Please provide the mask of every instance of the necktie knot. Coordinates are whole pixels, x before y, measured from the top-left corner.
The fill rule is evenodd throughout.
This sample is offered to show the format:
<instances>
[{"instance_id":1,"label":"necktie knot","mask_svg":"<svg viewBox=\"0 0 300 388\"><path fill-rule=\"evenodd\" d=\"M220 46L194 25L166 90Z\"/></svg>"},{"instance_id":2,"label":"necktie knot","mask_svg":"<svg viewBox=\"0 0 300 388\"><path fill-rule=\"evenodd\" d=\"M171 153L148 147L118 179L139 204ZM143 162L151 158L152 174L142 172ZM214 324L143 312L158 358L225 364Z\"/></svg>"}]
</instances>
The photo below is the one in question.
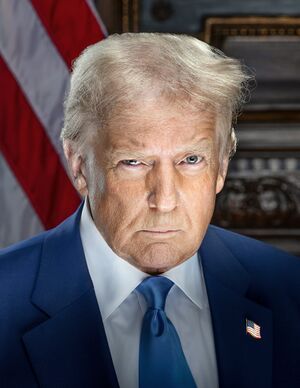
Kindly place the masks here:
<instances>
[{"instance_id":1,"label":"necktie knot","mask_svg":"<svg viewBox=\"0 0 300 388\"><path fill-rule=\"evenodd\" d=\"M167 296L170 290L173 285L172 281L165 277L159 276L150 276L143 281L137 288L140 293L142 293L146 300L148 307L154 309L164 310Z\"/></svg>"}]
</instances>

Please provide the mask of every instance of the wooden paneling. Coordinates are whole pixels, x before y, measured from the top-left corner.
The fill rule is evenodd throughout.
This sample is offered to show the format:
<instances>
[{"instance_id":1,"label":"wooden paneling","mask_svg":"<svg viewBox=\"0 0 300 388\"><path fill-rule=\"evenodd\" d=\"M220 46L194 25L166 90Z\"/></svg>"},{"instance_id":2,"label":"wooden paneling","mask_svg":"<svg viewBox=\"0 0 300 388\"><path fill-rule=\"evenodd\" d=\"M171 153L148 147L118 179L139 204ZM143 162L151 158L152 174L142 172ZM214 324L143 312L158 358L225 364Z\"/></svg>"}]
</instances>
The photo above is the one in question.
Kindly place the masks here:
<instances>
[{"instance_id":1,"label":"wooden paneling","mask_svg":"<svg viewBox=\"0 0 300 388\"><path fill-rule=\"evenodd\" d=\"M115 33L119 33L123 31L122 26L122 0L95 0L95 4L107 29L109 34Z\"/></svg>"}]
</instances>

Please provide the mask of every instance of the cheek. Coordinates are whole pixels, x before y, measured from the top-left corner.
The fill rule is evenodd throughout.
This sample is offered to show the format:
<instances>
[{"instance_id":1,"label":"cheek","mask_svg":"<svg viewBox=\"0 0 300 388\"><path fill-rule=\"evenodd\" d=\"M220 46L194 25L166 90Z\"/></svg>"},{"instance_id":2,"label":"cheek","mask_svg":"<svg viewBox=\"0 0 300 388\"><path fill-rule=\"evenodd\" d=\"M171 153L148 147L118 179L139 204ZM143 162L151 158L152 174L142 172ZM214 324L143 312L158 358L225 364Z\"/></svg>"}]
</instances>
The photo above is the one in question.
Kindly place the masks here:
<instances>
[{"instance_id":1,"label":"cheek","mask_svg":"<svg viewBox=\"0 0 300 388\"><path fill-rule=\"evenodd\" d=\"M214 209L216 194L216 180L211 174L206 174L195 181L186 188L185 193L186 193L184 202L186 210L189 213L191 222L195 228L202 227L205 223L209 223L213 213Z\"/></svg>"},{"instance_id":2,"label":"cheek","mask_svg":"<svg viewBox=\"0 0 300 388\"><path fill-rule=\"evenodd\" d=\"M194 179L186 182L182 190L183 195L187 197L189 202L195 205L204 206L205 208L205 203L213 201L216 195L216 191L217 183L216 174L206 173Z\"/></svg>"},{"instance_id":3,"label":"cheek","mask_svg":"<svg viewBox=\"0 0 300 388\"><path fill-rule=\"evenodd\" d=\"M144 194L143 188L139 184L130 182L115 180L107 180L106 186L103 195L104 200L108 207L118 208L119 211L123 213L132 213L133 209L143 202Z\"/></svg>"},{"instance_id":4,"label":"cheek","mask_svg":"<svg viewBox=\"0 0 300 388\"><path fill-rule=\"evenodd\" d=\"M108 178L105 183L105 189L103 193L95 195L95 210L97 219L97 223L100 230L105 231L106 236L109 240L120 239L122 234L128 234L130 228L135 222L140 212L140 209L143 204L143 198L142 191L135 185L118 182Z\"/></svg>"}]
</instances>

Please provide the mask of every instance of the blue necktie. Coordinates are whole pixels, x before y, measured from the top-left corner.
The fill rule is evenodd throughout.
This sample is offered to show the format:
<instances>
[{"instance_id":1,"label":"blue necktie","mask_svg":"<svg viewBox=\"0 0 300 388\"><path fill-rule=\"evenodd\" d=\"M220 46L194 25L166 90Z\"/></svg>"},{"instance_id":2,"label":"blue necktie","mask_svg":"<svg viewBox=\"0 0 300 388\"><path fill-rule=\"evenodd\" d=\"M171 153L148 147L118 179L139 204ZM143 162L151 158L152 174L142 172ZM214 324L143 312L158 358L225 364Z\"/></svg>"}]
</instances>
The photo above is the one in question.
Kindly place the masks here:
<instances>
[{"instance_id":1,"label":"blue necktie","mask_svg":"<svg viewBox=\"0 0 300 388\"><path fill-rule=\"evenodd\" d=\"M196 385L184 355L178 335L175 328L164 312L166 298L169 291L173 285L173 282L165 277L157 276L147 277L136 289L145 297L148 307L143 319L140 341L139 360L139 388L174 388L178 387L183 388L196 388Z\"/></svg>"}]
</instances>

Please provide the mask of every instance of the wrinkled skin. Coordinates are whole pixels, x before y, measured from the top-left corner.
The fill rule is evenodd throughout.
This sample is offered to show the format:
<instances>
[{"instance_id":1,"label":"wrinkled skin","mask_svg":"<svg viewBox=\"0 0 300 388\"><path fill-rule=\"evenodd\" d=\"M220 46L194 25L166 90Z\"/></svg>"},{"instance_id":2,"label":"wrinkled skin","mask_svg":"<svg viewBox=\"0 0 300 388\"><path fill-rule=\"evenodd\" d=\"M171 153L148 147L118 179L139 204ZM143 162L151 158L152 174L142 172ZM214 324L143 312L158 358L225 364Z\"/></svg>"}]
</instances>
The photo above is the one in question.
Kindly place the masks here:
<instances>
[{"instance_id":1,"label":"wrinkled skin","mask_svg":"<svg viewBox=\"0 0 300 388\"><path fill-rule=\"evenodd\" d=\"M206 112L191 112L160 101L141 104L130 114L120 114L112 120L106 130L91 139L87 147L88 151L86 155L80 155L65 147L66 154L74 176L77 188L82 195L88 196L92 217L98 229L115 253L143 271L152 274L162 273L186 260L196 252L202 241L213 213L216 195L223 187L227 166L226 159L220 163L219 146L220 139L216 130L214 117Z\"/></svg>"}]
</instances>

